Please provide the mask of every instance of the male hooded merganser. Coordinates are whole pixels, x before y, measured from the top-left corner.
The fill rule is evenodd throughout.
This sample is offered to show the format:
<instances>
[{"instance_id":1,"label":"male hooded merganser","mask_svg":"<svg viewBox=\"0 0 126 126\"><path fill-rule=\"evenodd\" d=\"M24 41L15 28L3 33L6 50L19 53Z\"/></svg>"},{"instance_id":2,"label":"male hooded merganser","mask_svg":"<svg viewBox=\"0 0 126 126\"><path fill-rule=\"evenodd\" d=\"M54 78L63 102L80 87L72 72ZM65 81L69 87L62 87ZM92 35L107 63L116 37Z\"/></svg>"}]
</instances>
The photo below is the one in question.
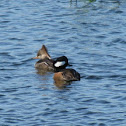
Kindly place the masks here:
<instances>
[{"instance_id":1,"label":"male hooded merganser","mask_svg":"<svg viewBox=\"0 0 126 126\"><path fill-rule=\"evenodd\" d=\"M36 61L35 67L39 70L54 71L56 71L56 67L58 71L60 69L65 69L65 68L68 64L68 60L66 56L62 56L54 59L51 59L51 57L48 52L47 48L46 48L44 44L41 49L38 51L37 56L32 59L40 59L37 63Z\"/></svg>"},{"instance_id":2,"label":"male hooded merganser","mask_svg":"<svg viewBox=\"0 0 126 126\"><path fill-rule=\"evenodd\" d=\"M80 75L76 70L72 69L62 69L60 68L64 67L65 63L63 66L64 61L61 61L60 58L56 60L53 64L55 68L56 71L53 78L54 78L55 81L59 81L57 80L64 81L76 81L80 80ZM68 59L67 61L67 66L68 64Z\"/></svg>"}]
</instances>

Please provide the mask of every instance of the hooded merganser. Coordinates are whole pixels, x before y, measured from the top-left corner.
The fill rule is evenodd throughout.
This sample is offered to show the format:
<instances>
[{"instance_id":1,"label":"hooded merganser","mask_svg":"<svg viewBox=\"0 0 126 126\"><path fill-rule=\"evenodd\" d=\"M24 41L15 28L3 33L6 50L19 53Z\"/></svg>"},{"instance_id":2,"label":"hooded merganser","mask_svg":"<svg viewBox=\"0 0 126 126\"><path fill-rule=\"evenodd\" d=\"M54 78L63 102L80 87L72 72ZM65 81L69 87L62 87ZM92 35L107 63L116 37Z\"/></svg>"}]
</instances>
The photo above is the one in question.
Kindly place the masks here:
<instances>
[{"instance_id":1,"label":"hooded merganser","mask_svg":"<svg viewBox=\"0 0 126 126\"><path fill-rule=\"evenodd\" d=\"M55 60L53 64L55 68L55 72L56 71L53 78L54 78L55 81L59 80L62 81L76 81L80 80L80 75L76 70L72 69L67 69L63 68L65 67L70 64L68 64L68 58L66 62L65 60L65 64L64 62L61 57L61 59L59 58L57 58L56 62Z\"/></svg>"},{"instance_id":2,"label":"hooded merganser","mask_svg":"<svg viewBox=\"0 0 126 126\"><path fill-rule=\"evenodd\" d=\"M46 47L45 46L44 44L41 49L38 51L37 56L32 59L40 59L37 63L36 61L35 68L39 69L48 70L54 70L53 67L53 61L50 56Z\"/></svg>"},{"instance_id":3,"label":"hooded merganser","mask_svg":"<svg viewBox=\"0 0 126 126\"><path fill-rule=\"evenodd\" d=\"M51 57L48 52L47 48L45 46L44 44L41 49L38 51L37 56L32 59L40 59L37 63L36 61L35 67L39 70L54 71L56 71L56 67L57 69L58 70L65 69L65 68L68 64L68 60L66 56L62 56L54 59L51 59Z\"/></svg>"}]
</instances>

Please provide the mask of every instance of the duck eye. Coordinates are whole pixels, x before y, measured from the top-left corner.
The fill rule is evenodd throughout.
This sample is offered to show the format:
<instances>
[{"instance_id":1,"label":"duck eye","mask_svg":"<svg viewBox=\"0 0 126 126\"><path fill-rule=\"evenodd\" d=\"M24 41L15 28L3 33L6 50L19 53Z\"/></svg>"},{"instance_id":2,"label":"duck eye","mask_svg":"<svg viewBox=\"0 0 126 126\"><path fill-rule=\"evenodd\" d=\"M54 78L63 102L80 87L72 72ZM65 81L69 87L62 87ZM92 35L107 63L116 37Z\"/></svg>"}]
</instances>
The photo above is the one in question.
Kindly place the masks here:
<instances>
[{"instance_id":1,"label":"duck eye","mask_svg":"<svg viewBox=\"0 0 126 126\"><path fill-rule=\"evenodd\" d=\"M65 63L65 61L59 61L54 64L56 66L54 67L59 67L64 65Z\"/></svg>"}]
</instances>

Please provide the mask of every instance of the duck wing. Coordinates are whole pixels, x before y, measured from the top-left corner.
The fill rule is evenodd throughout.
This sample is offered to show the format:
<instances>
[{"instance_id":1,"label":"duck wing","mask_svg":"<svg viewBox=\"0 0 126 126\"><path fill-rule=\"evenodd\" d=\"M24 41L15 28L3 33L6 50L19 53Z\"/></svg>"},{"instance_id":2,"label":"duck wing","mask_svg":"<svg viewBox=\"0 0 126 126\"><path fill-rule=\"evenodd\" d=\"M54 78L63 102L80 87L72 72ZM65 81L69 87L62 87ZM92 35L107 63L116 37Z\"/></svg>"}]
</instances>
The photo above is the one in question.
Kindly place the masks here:
<instances>
[{"instance_id":1,"label":"duck wing","mask_svg":"<svg viewBox=\"0 0 126 126\"><path fill-rule=\"evenodd\" d=\"M55 62L51 59L42 59L38 61L35 65L36 68L45 69L54 70L53 66L53 62Z\"/></svg>"},{"instance_id":2,"label":"duck wing","mask_svg":"<svg viewBox=\"0 0 126 126\"><path fill-rule=\"evenodd\" d=\"M73 69L64 69L62 73L64 79L68 81L76 81L80 80L80 74L76 71Z\"/></svg>"}]
</instances>

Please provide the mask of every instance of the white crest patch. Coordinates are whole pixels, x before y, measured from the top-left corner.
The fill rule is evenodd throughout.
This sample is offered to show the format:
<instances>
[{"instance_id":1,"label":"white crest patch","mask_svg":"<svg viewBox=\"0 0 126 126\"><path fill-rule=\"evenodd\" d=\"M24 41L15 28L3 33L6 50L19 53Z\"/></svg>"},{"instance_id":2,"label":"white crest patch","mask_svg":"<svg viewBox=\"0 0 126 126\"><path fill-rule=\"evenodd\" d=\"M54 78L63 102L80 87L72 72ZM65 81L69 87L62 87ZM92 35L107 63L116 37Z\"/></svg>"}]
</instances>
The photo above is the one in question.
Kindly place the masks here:
<instances>
[{"instance_id":1,"label":"white crest patch","mask_svg":"<svg viewBox=\"0 0 126 126\"><path fill-rule=\"evenodd\" d=\"M64 65L65 63L65 61L59 61L55 63L55 67L59 67Z\"/></svg>"}]
</instances>

